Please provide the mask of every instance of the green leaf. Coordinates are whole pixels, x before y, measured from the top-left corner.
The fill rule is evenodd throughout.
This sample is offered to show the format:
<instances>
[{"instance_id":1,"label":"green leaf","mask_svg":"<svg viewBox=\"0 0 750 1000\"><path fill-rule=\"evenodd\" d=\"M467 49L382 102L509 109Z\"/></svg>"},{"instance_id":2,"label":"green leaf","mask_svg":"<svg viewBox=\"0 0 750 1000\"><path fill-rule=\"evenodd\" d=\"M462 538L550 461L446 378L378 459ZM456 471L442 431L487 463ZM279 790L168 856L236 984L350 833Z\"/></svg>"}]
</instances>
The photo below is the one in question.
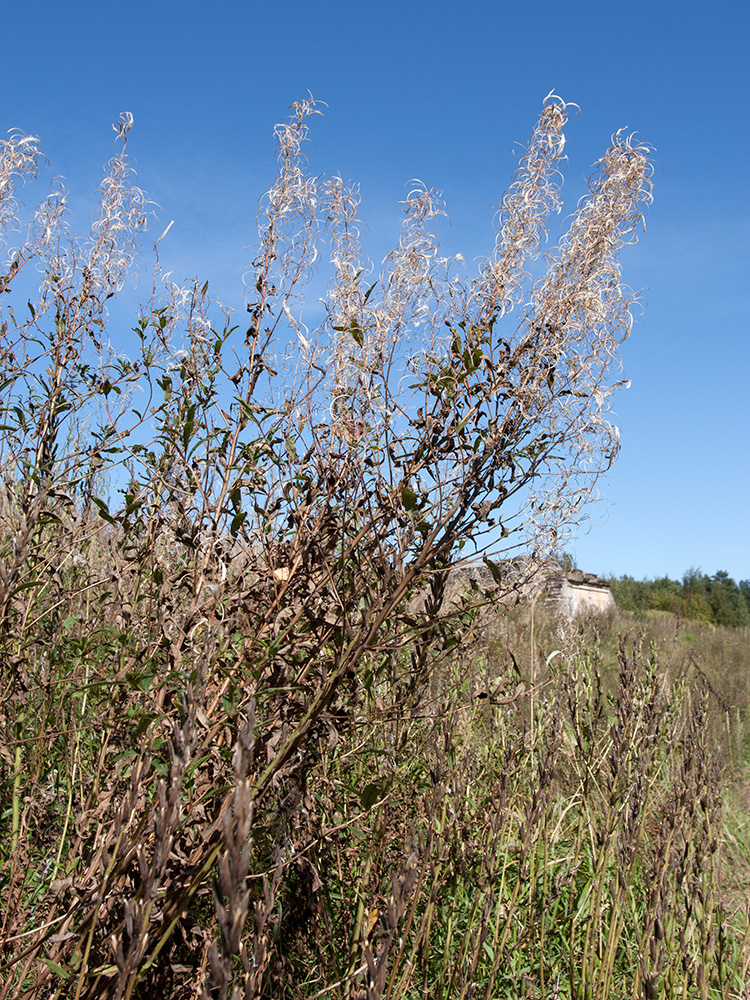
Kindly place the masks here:
<instances>
[{"instance_id":1,"label":"green leaf","mask_svg":"<svg viewBox=\"0 0 750 1000\"><path fill-rule=\"evenodd\" d=\"M186 448L194 430L194 416L196 409L196 404L190 404L187 408L184 427L182 435L183 447Z\"/></svg>"},{"instance_id":2,"label":"green leaf","mask_svg":"<svg viewBox=\"0 0 750 1000\"><path fill-rule=\"evenodd\" d=\"M241 512L236 514L231 523L230 530L231 537L236 537L239 529L247 518L247 512Z\"/></svg>"},{"instance_id":3,"label":"green leaf","mask_svg":"<svg viewBox=\"0 0 750 1000\"><path fill-rule=\"evenodd\" d=\"M146 693L150 690L155 678L155 673L145 670L140 672L131 672L126 675L126 680L129 686L133 690L137 690Z\"/></svg>"},{"instance_id":4,"label":"green leaf","mask_svg":"<svg viewBox=\"0 0 750 1000\"><path fill-rule=\"evenodd\" d=\"M98 509L100 515L104 520L113 525L117 525L117 519L110 514L107 504L102 500L92 496L92 501Z\"/></svg>"},{"instance_id":5,"label":"green leaf","mask_svg":"<svg viewBox=\"0 0 750 1000\"><path fill-rule=\"evenodd\" d=\"M355 319L351 324L350 331L353 338L359 346L363 346L364 342L364 333Z\"/></svg>"},{"instance_id":6,"label":"green leaf","mask_svg":"<svg viewBox=\"0 0 750 1000\"><path fill-rule=\"evenodd\" d=\"M379 783L371 782L360 792L360 799L363 809L368 810L382 797L383 789Z\"/></svg>"},{"instance_id":7,"label":"green leaf","mask_svg":"<svg viewBox=\"0 0 750 1000\"><path fill-rule=\"evenodd\" d=\"M44 964L54 973L66 981L70 979L71 977L69 972L61 966L52 960L47 958L40 958L40 961Z\"/></svg>"},{"instance_id":8,"label":"green leaf","mask_svg":"<svg viewBox=\"0 0 750 1000\"><path fill-rule=\"evenodd\" d=\"M222 698L223 709L229 717L236 715L240 699L240 691L238 687L231 684Z\"/></svg>"},{"instance_id":9,"label":"green leaf","mask_svg":"<svg viewBox=\"0 0 750 1000\"><path fill-rule=\"evenodd\" d=\"M494 562L485 556L484 562L491 572L494 582L498 584L501 584L503 580L503 576L501 568Z\"/></svg>"},{"instance_id":10,"label":"green leaf","mask_svg":"<svg viewBox=\"0 0 750 1000\"><path fill-rule=\"evenodd\" d=\"M417 494L407 486L403 485L400 490L401 497L404 508L408 511L411 511L415 509L417 501Z\"/></svg>"},{"instance_id":11,"label":"green leaf","mask_svg":"<svg viewBox=\"0 0 750 1000\"><path fill-rule=\"evenodd\" d=\"M92 974L109 978L118 975L118 968L114 965L102 965L92 970Z\"/></svg>"}]
</instances>

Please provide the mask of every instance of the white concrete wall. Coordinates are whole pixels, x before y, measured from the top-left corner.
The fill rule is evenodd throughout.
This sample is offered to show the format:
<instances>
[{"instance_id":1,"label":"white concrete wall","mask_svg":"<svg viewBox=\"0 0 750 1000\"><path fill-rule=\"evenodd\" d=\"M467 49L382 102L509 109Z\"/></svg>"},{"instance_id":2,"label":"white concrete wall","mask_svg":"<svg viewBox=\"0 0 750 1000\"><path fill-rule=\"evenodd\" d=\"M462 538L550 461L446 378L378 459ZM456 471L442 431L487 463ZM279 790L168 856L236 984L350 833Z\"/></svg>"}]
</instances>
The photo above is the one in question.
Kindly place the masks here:
<instances>
[{"instance_id":1,"label":"white concrete wall","mask_svg":"<svg viewBox=\"0 0 750 1000\"><path fill-rule=\"evenodd\" d=\"M594 586L583 583L573 583L565 579L562 584L559 597L561 606L565 608L565 613L571 617L576 617L577 615L594 613L605 614L615 610L615 603L611 591L608 587Z\"/></svg>"}]
</instances>

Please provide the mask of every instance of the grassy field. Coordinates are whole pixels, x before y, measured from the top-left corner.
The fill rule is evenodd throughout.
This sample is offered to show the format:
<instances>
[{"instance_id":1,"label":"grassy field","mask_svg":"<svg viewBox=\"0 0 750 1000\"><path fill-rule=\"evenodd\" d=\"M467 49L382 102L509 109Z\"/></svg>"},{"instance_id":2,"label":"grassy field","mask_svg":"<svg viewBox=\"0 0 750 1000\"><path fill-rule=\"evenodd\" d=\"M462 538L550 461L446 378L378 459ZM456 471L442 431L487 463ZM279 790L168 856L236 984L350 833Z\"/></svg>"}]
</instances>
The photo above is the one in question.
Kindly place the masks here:
<instances>
[{"instance_id":1,"label":"grassy field","mask_svg":"<svg viewBox=\"0 0 750 1000\"><path fill-rule=\"evenodd\" d=\"M748 647L746 630L680 624L666 614L571 623L520 608L497 615L461 610L449 646L415 682L413 648L369 658L288 754L295 692L254 672L248 636L224 631L214 610L192 628L179 665L139 656L138 634L149 622L125 617L115 586L82 593L78 602L38 623L56 636L3 705L2 783L3 997L229 996L306 997L744 997L750 966L746 886L750 877L750 805L747 778Z\"/></svg>"}]
</instances>

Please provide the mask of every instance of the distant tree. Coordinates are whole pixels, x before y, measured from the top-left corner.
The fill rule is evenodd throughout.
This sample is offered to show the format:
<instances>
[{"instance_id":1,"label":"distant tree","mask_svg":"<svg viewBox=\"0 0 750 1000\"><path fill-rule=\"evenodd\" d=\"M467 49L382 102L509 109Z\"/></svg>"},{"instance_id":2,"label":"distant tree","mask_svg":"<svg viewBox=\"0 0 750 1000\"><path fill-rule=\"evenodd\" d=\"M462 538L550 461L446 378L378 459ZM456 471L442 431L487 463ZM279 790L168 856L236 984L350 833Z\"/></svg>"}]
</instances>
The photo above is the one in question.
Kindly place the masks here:
<instances>
[{"instance_id":1,"label":"distant tree","mask_svg":"<svg viewBox=\"0 0 750 1000\"><path fill-rule=\"evenodd\" d=\"M617 606L624 611L635 612L643 612L649 608L649 601L650 585L648 581L639 581L629 576L625 575L618 578L610 578L609 583Z\"/></svg>"},{"instance_id":2,"label":"distant tree","mask_svg":"<svg viewBox=\"0 0 750 1000\"><path fill-rule=\"evenodd\" d=\"M742 592L733 579L724 571L719 571L711 578L708 599L712 612L713 621L718 625L741 626L746 625L750 619L747 604Z\"/></svg>"},{"instance_id":3,"label":"distant tree","mask_svg":"<svg viewBox=\"0 0 750 1000\"><path fill-rule=\"evenodd\" d=\"M712 578L695 568L689 568L680 583L666 576L657 579L637 581L627 576L609 580L617 606L624 610L634 612L650 610L664 611L683 616L690 619L718 625L741 626L750 624L750 581L742 581L739 585L723 571L719 571Z\"/></svg>"},{"instance_id":4,"label":"distant tree","mask_svg":"<svg viewBox=\"0 0 750 1000\"><path fill-rule=\"evenodd\" d=\"M650 588L649 599L650 607L655 610L667 611L677 614L684 613L685 608L681 584L667 577L663 577L653 581Z\"/></svg>"},{"instance_id":5,"label":"distant tree","mask_svg":"<svg viewBox=\"0 0 750 1000\"><path fill-rule=\"evenodd\" d=\"M708 598L710 587L710 579L698 569L692 567L684 574L682 584L685 615L691 619L708 623L713 622L713 612Z\"/></svg>"}]
</instances>

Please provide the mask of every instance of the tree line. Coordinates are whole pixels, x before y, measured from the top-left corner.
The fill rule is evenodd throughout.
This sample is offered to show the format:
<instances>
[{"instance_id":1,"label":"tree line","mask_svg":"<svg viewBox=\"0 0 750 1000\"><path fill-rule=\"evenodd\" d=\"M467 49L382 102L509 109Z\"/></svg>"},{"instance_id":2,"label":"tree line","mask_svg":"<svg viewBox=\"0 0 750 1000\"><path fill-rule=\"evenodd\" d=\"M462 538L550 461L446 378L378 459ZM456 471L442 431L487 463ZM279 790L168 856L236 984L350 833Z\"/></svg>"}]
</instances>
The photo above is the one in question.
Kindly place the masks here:
<instances>
[{"instance_id":1,"label":"tree line","mask_svg":"<svg viewBox=\"0 0 750 1000\"><path fill-rule=\"evenodd\" d=\"M609 580L617 606L625 611L642 612L653 610L668 611L687 618L716 625L743 626L750 624L750 580L743 580L738 583L722 570L710 576L695 568L689 568L680 582L667 577L639 580L626 575Z\"/></svg>"}]
</instances>

